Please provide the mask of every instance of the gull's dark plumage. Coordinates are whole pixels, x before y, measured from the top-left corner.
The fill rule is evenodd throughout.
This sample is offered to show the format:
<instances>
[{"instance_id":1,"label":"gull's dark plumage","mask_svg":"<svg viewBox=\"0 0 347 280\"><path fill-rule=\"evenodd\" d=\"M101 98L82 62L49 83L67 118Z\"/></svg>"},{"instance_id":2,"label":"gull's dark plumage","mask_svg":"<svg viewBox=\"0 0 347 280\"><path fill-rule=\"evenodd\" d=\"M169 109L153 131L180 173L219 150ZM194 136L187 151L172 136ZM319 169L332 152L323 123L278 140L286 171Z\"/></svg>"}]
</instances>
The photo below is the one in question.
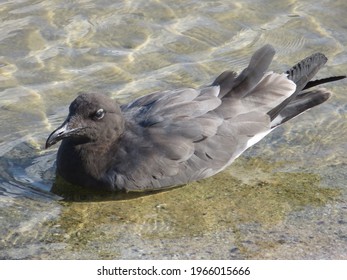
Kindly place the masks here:
<instances>
[{"instance_id":1,"label":"gull's dark plumage","mask_svg":"<svg viewBox=\"0 0 347 280\"><path fill-rule=\"evenodd\" d=\"M260 49L252 56L249 66L238 75L232 71L222 73L211 85L197 90L187 88L150 94L120 106L117 102L102 94L82 94L75 99L70 106L69 115L63 124L48 137L46 144L46 148L62 140L57 157L57 173L70 182L84 187L114 191L121 190L132 191L156 189L179 185L211 176L222 170L229 165L245 150L260 140L274 128L310 108L326 101L331 94L325 89L311 89L311 87L324 83L344 78L344 76L326 78L321 80L310 81L327 60L323 54L317 53L305 59L283 74L266 72L276 51L268 44Z\"/></svg>"}]
</instances>

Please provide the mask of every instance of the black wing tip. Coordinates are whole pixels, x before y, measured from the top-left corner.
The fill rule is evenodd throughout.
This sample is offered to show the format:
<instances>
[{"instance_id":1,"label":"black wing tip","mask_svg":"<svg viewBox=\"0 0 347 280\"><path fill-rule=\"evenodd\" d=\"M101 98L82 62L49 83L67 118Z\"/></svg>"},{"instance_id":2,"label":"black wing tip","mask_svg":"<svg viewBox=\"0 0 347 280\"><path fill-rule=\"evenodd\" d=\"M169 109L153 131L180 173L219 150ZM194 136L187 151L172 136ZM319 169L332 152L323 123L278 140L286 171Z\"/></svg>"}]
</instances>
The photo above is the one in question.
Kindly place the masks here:
<instances>
[{"instance_id":1,"label":"black wing tip","mask_svg":"<svg viewBox=\"0 0 347 280\"><path fill-rule=\"evenodd\" d=\"M332 96L331 92L327 90L322 88L322 89L313 90L311 91L301 93L303 94L298 95L285 107L280 111L273 114L272 110L267 113L270 117L271 121L275 121L270 124L272 128L276 127L284 123L306 111L325 102ZM278 115L280 116L279 122L276 122L275 120Z\"/></svg>"},{"instance_id":2,"label":"black wing tip","mask_svg":"<svg viewBox=\"0 0 347 280\"><path fill-rule=\"evenodd\" d=\"M296 72L301 71L309 70L309 69L313 70L312 68L316 69L315 73L316 72L328 61L328 59L324 54L320 53L315 53L303 59L293 66L293 67L286 71L286 73L290 76L294 76Z\"/></svg>"},{"instance_id":3,"label":"black wing tip","mask_svg":"<svg viewBox=\"0 0 347 280\"><path fill-rule=\"evenodd\" d=\"M309 81L303 89L304 90L305 90L312 87L319 85L336 81L341 80L346 78L346 75L342 75L338 76L333 76L321 79L310 81Z\"/></svg>"}]
</instances>

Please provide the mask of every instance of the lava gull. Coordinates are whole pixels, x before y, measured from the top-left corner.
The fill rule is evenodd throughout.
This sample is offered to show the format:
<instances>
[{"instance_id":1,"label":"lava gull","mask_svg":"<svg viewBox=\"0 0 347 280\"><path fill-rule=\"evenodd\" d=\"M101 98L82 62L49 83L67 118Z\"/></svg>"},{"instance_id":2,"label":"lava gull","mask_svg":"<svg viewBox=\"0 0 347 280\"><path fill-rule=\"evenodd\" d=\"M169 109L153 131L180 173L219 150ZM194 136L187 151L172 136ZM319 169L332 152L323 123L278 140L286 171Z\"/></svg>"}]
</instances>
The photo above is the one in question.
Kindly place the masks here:
<instances>
[{"instance_id":1,"label":"lava gull","mask_svg":"<svg viewBox=\"0 0 347 280\"><path fill-rule=\"evenodd\" d=\"M157 92L138 98L127 104L120 105L114 100L105 95L97 93L81 94L70 104L68 116L61 126L51 133L46 142L46 149L62 139L57 155L57 174L72 184L91 189L111 191L135 191L156 190L184 184L214 175L227 167L248 148L255 144L278 126L309 109L326 101L332 94L325 89L312 87L325 83L345 78L345 76L337 76L311 81L319 69L326 63L327 59L322 53L316 53L302 60L285 73L279 74L267 71L276 51L272 46L266 45L254 53L247 68L239 74L232 71L222 72L211 85L199 89L185 88L168 91Z\"/></svg>"}]
</instances>

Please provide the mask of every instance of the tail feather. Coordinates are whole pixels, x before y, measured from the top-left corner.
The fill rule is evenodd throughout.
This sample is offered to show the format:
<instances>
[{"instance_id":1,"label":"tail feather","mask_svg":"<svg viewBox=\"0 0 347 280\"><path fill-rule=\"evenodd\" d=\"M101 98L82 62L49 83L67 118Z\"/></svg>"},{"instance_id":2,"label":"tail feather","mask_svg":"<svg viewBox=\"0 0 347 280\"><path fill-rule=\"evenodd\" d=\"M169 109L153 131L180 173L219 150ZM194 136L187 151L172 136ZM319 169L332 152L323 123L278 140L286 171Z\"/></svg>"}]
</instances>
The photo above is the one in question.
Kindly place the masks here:
<instances>
[{"instance_id":1,"label":"tail feather","mask_svg":"<svg viewBox=\"0 0 347 280\"><path fill-rule=\"evenodd\" d=\"M310 81L323 65L327 62L327 58L323 54L319 53L315 53L299 62L286 72L288 79L292 80L296 85L296 91L289 97L277 106L268 112L271 120L274 120L286 106L291 103L304 88L309 84L307 88L314 86L313 81L310 85L309 83ZM322 83L329 81L322 81Z\"/></svg>"},{"instance_id":2,"label":"tail feather","mask_svg":"<svg viewBox=\"0 0 347 280\"><path fill-rule=\"evenodd\" d=\"M288 73L288 78L294 82L297 86L297 92L300 92L306 85L315 75L320 69L327 61L327 59L325 55L320 53L316 53L299 62L286 72L287 75Z\"/></svg>"}]
</instances>

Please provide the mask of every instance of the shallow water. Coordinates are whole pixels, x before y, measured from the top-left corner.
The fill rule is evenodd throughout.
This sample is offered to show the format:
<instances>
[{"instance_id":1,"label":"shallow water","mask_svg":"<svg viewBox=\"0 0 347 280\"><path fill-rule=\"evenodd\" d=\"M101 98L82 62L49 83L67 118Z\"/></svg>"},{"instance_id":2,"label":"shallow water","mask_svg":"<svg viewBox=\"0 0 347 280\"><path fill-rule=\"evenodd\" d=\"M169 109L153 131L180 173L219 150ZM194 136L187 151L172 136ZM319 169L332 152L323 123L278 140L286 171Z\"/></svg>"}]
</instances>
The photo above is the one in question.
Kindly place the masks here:
<instances>
[{"instance_id":1,"label":"shallow water","mask_svg":"<svg viewBox=\"0 0 347 280\"><path fill-rule=\"evenodd\" d=\"M22 1L0 3L0 16L2 23L0 29L0 116L1 120L0 141L0 259L82 259L87 258L154 259L268 259L347 259L347 121L347 109L346 80L326 86L336 94L327 103L301 116L277 130L248 151L228 169L212 178L160 193L128 196L120 195L112 199L99 201L64 202L50 192L54 177L54 164L57 147L47 150L43 149L46 137L66 117L68 105L80 91L100 91L126 102L136 97L156 90L208 84L221 72L230 68L238 71L247 65L250 55L263 44L270 43L276 48L277 54L272 65L272 70L283 71L305 56L317 51L325 53L330 60L318 76L347 74L346 1L253 1L166 1L77 1Z\"/></svg>"}]
</instances>

